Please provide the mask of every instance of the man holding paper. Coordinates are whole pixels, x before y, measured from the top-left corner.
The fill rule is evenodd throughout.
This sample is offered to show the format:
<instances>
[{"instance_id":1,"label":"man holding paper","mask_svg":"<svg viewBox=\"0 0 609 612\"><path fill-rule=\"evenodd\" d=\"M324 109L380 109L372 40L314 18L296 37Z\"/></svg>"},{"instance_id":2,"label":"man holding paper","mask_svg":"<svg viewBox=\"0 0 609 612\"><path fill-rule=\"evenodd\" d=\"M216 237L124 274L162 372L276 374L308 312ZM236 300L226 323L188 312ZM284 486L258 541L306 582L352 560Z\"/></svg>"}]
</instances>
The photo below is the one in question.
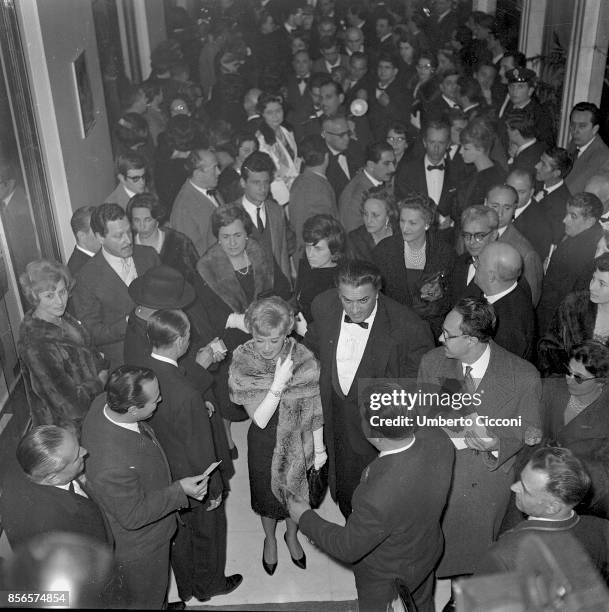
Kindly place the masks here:
<instances>
[{"instance_id":1,"label":"man holding paper","mask_svg":"<svg viewBox=\"0 0 609 612\"><path fill-rule=\"evenodd\" d=\"M445 552L437 572L438 577L453 577L473 573L476 563L496 537L508 504L516 456L525 442L525 429L539 425L540 379L537 370L529 363L495 344L492 339L496 324L494 308L483 298L462 298L445 318L440 339L443 346L432 350L423 357L419 371L419 384L423 387L434 387L447 394L475 394L480 404L455 410L462 403L454 402L455 409L448 409L451 416L469 416L475 425L450 434L457 448L452 487L442 525L446 540ZM478 415L493 418L516 419L521 416L521 426L485 427L475 417L474 410Z\"/></svg>"},{"instance_id":2,"label":"man holding paper","mask_svg":"<svg viewBox=\"0 0 609 612\"><path fill-rule=\"evenodd\" d=\"M205 465L192 475L173 481L165 454L152 429L145 421L154 413L161 398L157 379L151 369L125 365L112 372L106 386L106 392L95 399L83 423L81 444L90 451L86 467L86 477L93 496L105 512L115 541L115 554L120 582L124 589L125 607L135 609L162 609L165 601L169 578L169 557L170 541L176 530L176 510L189 506L187 496L200 501L207 495L208 477L203 475Z\"/></svg>"}]
</instances>

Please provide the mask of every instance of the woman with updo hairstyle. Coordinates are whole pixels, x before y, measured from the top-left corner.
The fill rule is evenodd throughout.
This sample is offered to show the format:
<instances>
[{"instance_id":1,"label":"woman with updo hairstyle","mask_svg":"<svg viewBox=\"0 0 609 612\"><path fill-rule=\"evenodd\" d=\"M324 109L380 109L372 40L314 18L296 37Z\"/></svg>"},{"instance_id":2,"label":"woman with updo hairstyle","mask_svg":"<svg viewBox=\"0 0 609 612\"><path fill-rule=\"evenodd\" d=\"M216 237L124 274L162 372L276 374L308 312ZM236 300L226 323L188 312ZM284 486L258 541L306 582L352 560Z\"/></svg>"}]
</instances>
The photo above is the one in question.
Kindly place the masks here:
<instances>
[{"instance_id":1,"label":"woman with updo hairstyle","mask_svg":"<svg viewBox=\"0 0 609 612\"><path fill-rule=\"evenodd\" d=\"M93 399L102 392L108 375L108 363L92 344L91 336L79 321L66 312L67 301L74 282L66 266L50 260L38 260L29 263L19 280L25 297L32 307L24 316L20 329L17 348L21 362L33 426L51 424L70 429L79 435L82 422Z\"/></svg>"},{"instance_id":2,"label":"woman with updo hairstyle","mask_svg":"<svg viewBox=\"0 0 609 612\"><path fill-rule=\"evenodd\" d=\"M256 136L259 143L259 151L269 154L275 165L275 172L274 179L271 185L271 192L275 200L282 206L289 202L289 191L294 180L299 175L301 161L298 154L295 138L292 132L282 125L284 120L284 108L282 96L264 93L258 99L257 110L261 117Z\"/></svg>"},{"instance_id":3,"label":"woman with updo hairstyle","mask_svg":"<svg viewBox=\"0 0 609 612\"><path fill-rule=\"evenodd\" d=\"M413 193L398 202L400 232L381 241L373 251L374 262L380 269L383 280L383 292L395 300L414 309L421 317L428 321L436 337L438 337L444 316L450 308L447 286L454 265L455 253L449 245L438 238L437 232L433 226L435 221L436 205L432 199L422 194Z\"/></svg>"},{"instance_id":4,"label":"woman with updo hairstyle","mask_svg":"<svg viewBox=\"0 0 609 612\"><path fill-rule=\"evenodd\" d=\"M311 468L320 469L328 459L323 439L323 419L319 386L319 365L312 353L289 335L294 325L294 314L289 304L277 296L254 301L245 312L245 325L253 337L234 350L229 377L230 394L233 401L243 406L252 420L248 433L248 460L252 509L261 516L265 536L261 563L268 575L273 575L278 563L276 533L277 520L287 520L284 538L294 565L306 570L306 556L297 538L297 524L290 519L286 499L288 491L306 500L310 499L306 472Z\"/></svg>"},{"instance_id":5,"label":"woman with updo hairstyle","mask_svg":"<svg viewBox=\"0 0 609 612\"><path fill-rule=\"evenodd\" d=\"M232 164L223 169L218 179L218 185L217 187L225 202L234 202L241 198L243 194L243 189L241 186L241 167L246 158L259 149L258 140L251 131L244 131L236 134L233 138L231 145L234 160Z\"/></svg>"},{"instance_id":6,"label":"woman with updo hairstyle","mask_svg":"<svg viewBox=\"0 0 609 612\"><path fill-rule=\"evenodd\" d=\"M364 195L362 205L360 209L363 224L348 234L348 238L351 255L355 258L372 262L374 248L383 240L399 233L399 226L397 220L398 215L396 201L393 194L383 185L369 189Z\"/></svg>"},{"instance_id":7,"label":"woman with updo hairstyle","mask_svg":"<svg viewBox=\"0 0 609 612\"><path fill-rule=\"evenodd\" d=\"M148 167L151 167L151 163L153 158L153 146L149 131L148 123L144 117L137 113L130 112L122 115L113 128L113 141L115 152L115 158L128 152L135 151L145 158Z\"/></svg>"},{"instance_id":8,"label":"woman with updo hairstyle","mask_svg":"<svg viewBox=\"0 0 609 612\"><path fill-rule=\"evenodd\" d=\"M334 287L334 269L346 256L346 236L343 227L333 216L326 214L319 214L311 217L305 221L302 232L305 245L305 256L300 260L295 292L300 311L307 322L312 322L311 307L313 299L319 294Z\"/></svg>"},{"instance_id":9,"label":"woman with updo hairstyle","mask_svg":"<svg viewBox=\"0 0 609 612\"><path fill-rule=\"evenodd\" d=\"M593 514L609 519L609 391L607 383L609 379L609 348L600 342L588 340L571 348L566 359L565 374L561 379L551 378L544 379L542 400L543 436L542 444L569 448L584 464L592 479L591 493L578 509L578 513Z\"/></svg>"}]
</instances>

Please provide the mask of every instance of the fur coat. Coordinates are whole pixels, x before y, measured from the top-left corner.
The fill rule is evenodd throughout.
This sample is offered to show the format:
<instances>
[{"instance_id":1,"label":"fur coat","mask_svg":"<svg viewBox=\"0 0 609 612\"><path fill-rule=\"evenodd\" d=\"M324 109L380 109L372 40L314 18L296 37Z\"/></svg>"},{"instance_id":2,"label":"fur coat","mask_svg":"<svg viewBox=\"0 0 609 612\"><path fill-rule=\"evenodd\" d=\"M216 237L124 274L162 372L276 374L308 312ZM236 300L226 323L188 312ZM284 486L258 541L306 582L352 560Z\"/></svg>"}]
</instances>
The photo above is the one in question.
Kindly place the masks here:
<instances>
[{"instance_id":1,"label":"fur coat","mask_svg":"<svg viewBox=\"0 0 609 612\"><path fill-rule=\"evenodd\" d=\"M308 349L289 338L278 357L285 360L292 347L293 375L283 392L277 409L279 410L276 441L271 466L271 489L276 498L286 505L284 488L306 500L310 500L306 472L314 463L313 432L323 426L323 418L319 386L319 364ZM234 350L229 376L229 387L232 400L246 408L248 414L252 415L268 393L274 378L276 360L266 360L257 353L254 347L254 341L250 340Z\"/></svg>"},{"instance_id":2,"label":"fur coat","mask_svg":"<svg viewBox=\"0 0 609 612\"><path fill-rule=\"evenodd\" d=\"M93 399L103 391L103 385L97 374L107 368L108 364L92 344L91 336L81 323L66 312L62 319L71 326L75 333L68 335L58 326L32 316L33 310L25 315L20 328L18 350L24 373L28 395L33 425L54 424L60 426L74 428L78 431Z\"/></svg>"}]
</instances>

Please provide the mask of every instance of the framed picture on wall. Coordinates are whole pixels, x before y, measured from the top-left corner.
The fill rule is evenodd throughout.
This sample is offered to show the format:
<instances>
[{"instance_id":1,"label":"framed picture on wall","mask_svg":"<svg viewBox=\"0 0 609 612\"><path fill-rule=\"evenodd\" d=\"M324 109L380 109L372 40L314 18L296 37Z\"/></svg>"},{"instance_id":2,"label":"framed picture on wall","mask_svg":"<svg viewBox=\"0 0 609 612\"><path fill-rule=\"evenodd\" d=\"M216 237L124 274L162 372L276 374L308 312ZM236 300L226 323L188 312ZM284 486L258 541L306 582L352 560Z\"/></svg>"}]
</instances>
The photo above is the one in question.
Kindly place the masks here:
<instances>
[{"instance_id":1,"label":"framed picture on wall","mask_svg":"<svg viewBox=\"0 0 609 612\"><path fill-rule=\"evenodd\" d=\"M82 138L86 137L95 123L95 115L93 97L84 49L72 63L75 85L76 94L80 110L79 116Z\"/></svg>"}]
</instances>

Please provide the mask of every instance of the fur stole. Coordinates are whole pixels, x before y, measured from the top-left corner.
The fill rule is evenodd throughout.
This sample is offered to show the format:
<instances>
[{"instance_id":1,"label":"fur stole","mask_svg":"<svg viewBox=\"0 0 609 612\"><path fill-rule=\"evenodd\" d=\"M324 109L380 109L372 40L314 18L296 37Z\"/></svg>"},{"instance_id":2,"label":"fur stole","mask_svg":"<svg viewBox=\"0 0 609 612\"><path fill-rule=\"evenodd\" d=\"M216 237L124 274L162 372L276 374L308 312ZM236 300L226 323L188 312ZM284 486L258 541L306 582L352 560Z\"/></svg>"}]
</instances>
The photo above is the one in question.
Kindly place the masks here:
<instances>
[{"instance_id":1,"label":"fur stole","mask_svg":"<svg viewBox=\"0 0 609 612\"><path fill-rule=\"evenodd\" d=\"M293 345L293 375L283 393L278 408L278 419L276 439L271 468L271 486L273 494L286 506L286 501L283 486L293 493L308 501L309 495L306 473L314 462L313 432L323 426L323 419L319 385L319 364L308 349L292 339L287 339L279 357L284 360ZM249 340L234 351L229 373L229 384L231 399L236 403L244 406L251 415L266 396L274 378L276 361L263 359L254 349L254 340Z\"/></svg>"},{"instance_id":2,"label":"fur stole","mask_svg":"<svg viewBox=\"0 0 609 612\"><path fill-rule=\"evenodd\" d=\"M220 297L230 308L232 312L244 313L250 303L236 277L235 272L228 257L219 244L214 244L197 263L197 270L210 289ZM255 290L255 299L262 294L272 291L274 283L274 261L270 260L264 249L254 238L250 237L245 249L253 269Z\"/></svg>"}]
</instances>

